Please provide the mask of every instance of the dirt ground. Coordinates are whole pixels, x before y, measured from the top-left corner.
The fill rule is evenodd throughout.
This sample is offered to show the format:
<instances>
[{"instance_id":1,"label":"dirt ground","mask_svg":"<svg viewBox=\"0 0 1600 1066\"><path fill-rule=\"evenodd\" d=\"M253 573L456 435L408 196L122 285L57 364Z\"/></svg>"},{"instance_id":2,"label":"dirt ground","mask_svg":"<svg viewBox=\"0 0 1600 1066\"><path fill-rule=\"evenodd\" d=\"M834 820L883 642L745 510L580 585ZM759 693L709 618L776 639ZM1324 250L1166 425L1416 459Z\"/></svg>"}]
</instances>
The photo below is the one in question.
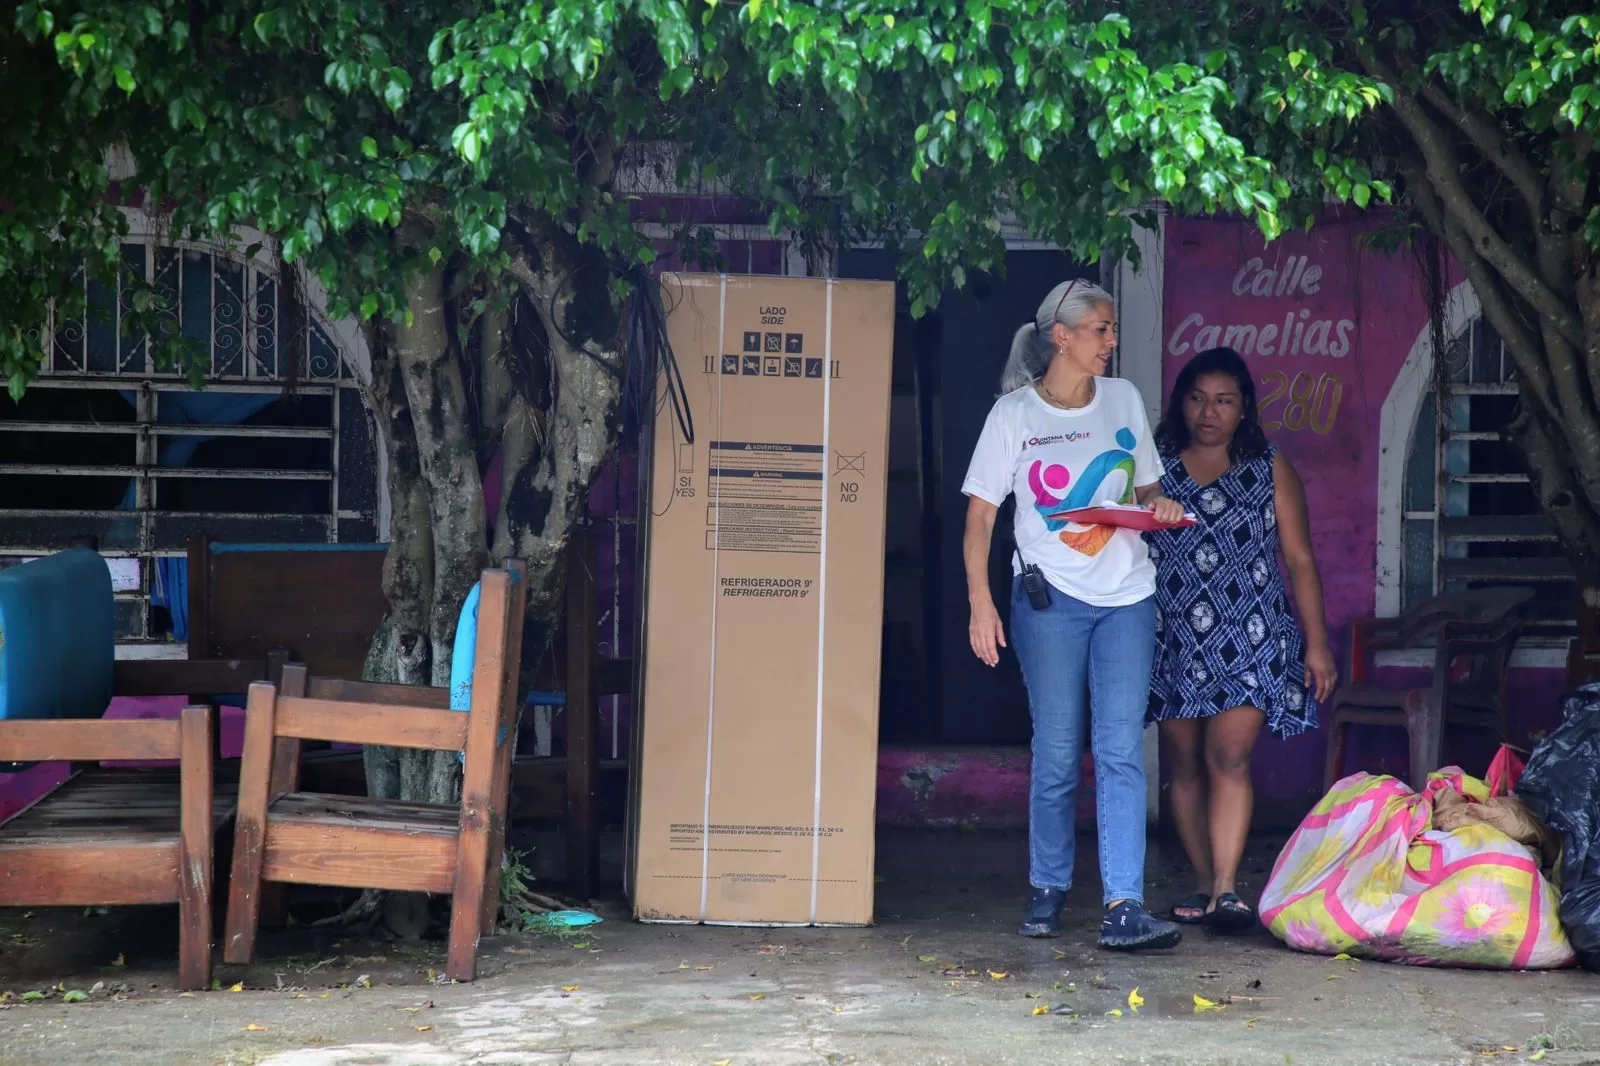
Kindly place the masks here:
<instances>
[{"instance_id":1,"label":"dirt ground","mask_svg":"<svg viewBox=\"0 0 1600 1066\"><path fill-rule=\"evenodd\" d=\"M1096 951L1097 888L1089 846L1064 939L1026 942L1013 933L1026 877L1022 835L885 831L880 836L878 925L846 930L697 928L635 925L617 902L596 904L606 922L569 936L514 934L486 940L477 983L441 985L442 943L384 943L301 926L264 937L258 965L218 968L216 990L186 996L173 990L175 919L166 909L0 911L0 1062L6 1066L212 1064L263 1066L473 1066L517 1063L581 1066L1033 1066L1038 1063L1273 1064L1600 1063L1600 980L1586 973L1492 974L1344 962L1292 953L1263 933L1228 939L1197 932L1168 954L1128 957ZM1187 892L1173 857L1152 847L1150 901L1165 904ZM1258 889L1281 841L1261 840L1252 845L1248 877ZM1197 1013L1195 995L1227 1005ZM317 913L313 899L296 909L307 921Z\"/></svg>"}]
</instances>

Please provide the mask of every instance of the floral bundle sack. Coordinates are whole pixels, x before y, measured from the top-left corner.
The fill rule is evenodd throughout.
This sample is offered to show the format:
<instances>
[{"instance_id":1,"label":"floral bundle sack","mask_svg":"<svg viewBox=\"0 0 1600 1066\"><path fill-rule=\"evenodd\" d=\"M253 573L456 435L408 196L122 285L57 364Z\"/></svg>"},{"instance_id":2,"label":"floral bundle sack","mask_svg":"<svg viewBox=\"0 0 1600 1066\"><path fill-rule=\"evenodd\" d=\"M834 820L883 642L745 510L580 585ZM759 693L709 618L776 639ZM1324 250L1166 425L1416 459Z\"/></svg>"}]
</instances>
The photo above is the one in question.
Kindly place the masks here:
<instances>
[{"instance_id":1,"label":"floral bundle sack","mask_svg":"<svg viewBox=\"0 0 1600 1066\"><path fill-rule=\"evenodd\" d=\"M1485 783L1452 766L1431 775L1421 794L1393 777L1356 773L1338 782L1301 824L1280 855L1260 901L1261 919L1274 935L1296 950L1330 955L1341 954L1418 965L1443 965L1498 969L1548 969L1573 965L1576 956L1557 917L1558 892L1541 870L1541 852L1482 819L1453 817L1442 820L1453 828L1441 828L1438 816L1445 808L1491 803L1491 791Z\"/></svg>"}]
</instances>

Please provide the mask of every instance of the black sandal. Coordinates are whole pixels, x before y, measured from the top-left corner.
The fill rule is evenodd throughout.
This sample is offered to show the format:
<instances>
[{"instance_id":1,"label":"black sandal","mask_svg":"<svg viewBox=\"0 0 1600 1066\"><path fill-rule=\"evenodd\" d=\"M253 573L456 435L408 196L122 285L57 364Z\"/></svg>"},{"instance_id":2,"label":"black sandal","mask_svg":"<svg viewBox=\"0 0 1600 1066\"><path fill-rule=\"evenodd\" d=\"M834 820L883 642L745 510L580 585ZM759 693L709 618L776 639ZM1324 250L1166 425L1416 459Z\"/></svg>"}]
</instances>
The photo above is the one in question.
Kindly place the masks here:
<instances>
[{"instance_id":1,"label":"black sandal","mask_svg":"<svg viewBox=\"0 0 1600 1066\"><path fill-rule=\"evenodd\" d=\"M1207 914L1206 923L1221 932L1241 932L1254 926L1257 921L1256 911L1234 893L1224 893L1216 899L1215 907Z\"/></svg>"},{"instance_id":2,"label":"black sandal","mask_svg":"<svg viewBox=\"0 0 1600 1066\"><path fill-rule=\"evenodd\" d=\"M1211 902L1211 897L1203 892L1197 892L1175 904L1171 909L1171 920L1181 924L1204 924L1207 920L1207 909ZM1199 911L1197 915L1182 915L1177 912L1181 910L1190 911Z\"/></svg>"}]
</instances>

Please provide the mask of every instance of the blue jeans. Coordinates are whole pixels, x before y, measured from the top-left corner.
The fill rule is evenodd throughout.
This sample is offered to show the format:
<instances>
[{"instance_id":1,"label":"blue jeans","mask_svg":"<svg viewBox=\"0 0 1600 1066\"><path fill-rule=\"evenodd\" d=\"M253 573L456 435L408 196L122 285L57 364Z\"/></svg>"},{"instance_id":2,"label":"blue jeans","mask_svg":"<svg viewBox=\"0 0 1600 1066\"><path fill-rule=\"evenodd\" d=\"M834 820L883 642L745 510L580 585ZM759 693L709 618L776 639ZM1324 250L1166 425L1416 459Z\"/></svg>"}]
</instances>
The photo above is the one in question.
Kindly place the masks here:
<instances>
[{"instance_id":1,"label":"blue jeans","mask_svg":"<svg viewBox=\"0 0 1600 1066\"><path fill-rule=\"evenodd\" d=\"M1087 719L1095 768L1099 854L1104 901L1143 900L1147 794L1142 742L1155 642L1156 605L1153 597L1125 607L1095 607L1052 588L1050 607L1035 611L1017 579L1014 584L1011 618L1012 636L1029 694L1033 731L1030 800L1030 881L1034 888L1071 888L1075 855L1075 804Z\"/></svg>"}]
</instances>

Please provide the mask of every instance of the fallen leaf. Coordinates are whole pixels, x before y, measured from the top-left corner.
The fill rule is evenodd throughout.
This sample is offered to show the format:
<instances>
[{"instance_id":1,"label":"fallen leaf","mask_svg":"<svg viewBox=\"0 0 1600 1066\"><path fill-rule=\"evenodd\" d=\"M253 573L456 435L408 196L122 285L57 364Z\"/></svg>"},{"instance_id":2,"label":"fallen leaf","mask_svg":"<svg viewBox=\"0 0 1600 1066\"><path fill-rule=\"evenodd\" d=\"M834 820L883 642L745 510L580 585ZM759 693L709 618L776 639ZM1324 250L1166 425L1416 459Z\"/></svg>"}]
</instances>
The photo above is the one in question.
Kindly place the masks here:
<instances>
[{"instance_id":1,"label":"fallen leaf","mask_svg":"<svg viewBox=\"0 0 1600 1066\"><path fill-rule=\"evenodd\" d=\"M1193 999L1194 1008L1196 1013L1219 1010L1223 1009L1221 1005L1204 997L1194 994Z\"/></svg>"},{"instance_id":2,"label":"fallen leaf","mask_svg":"<svg viewBox=\"0 0 1600 1066\"><path fill-rule=\"evenodd\" d=\"M1007 972L1001 971L994 971L992 970L988 972L992 980L999 981L1007 979L1009 975Z\"/></svg>"},{"instance_id":3,"label":"fallen leaf","mask_svg":"<svg viewBox=\"0 0 1600 1066\"><path fill-rule=\"evenodd\" d=\"M250 1032L267 1032L266 1027L256 1024L251 1024L244 1027L243 1031Z\"/></svg>"},{"instance_id":4,"label":"fallen leaf","mask_svg":"<svg viewBox=\"0 0 1600 1066\"><path fill-rule=\"evenodd\" d=\"M187 991L179 993L179 998L195 998L195 993Z\"/></svg>"},{"instance_id":5,"label":"fallen leaf","mask_svg":"<svg viewBox=\"0 0 1600 1066\"><path fill-rule=\"evenodd\" d=\"M119 953L117 957L109 964L113 968L121 969L126 968L126 962L124 953Z\"/></svg>"},{"instance_id":6,"label":"fallen leaf","mask_svg":"<svg viewBox=\"0 0 1600 1066\"><path fill-rule=\"evenodd\" d=\"M1328 981L1335 981L1341 979L1340 975L1333 974L1335 975L1328 975L1326 979Z\"/></svg>"},{"instance_id":7,"label":"fallen leaf","mask_svg":"<svg viewBox=\"0 0 1600 1066\"><path fill-rule=\"evenodd\" d=\"M32 990L23 993L20 998L22 1002L37 1002L42 1001L46 998L44 993L36 990Z\"/></svg>"},{"instance_id":8,"label":"fallen leaf","mask_svg":"<svg viewBox=\"0 0 1600 1066\"><path fill-rule=\"evenodd\" d=\"M369 975L363 974L358 977L354 983L356 987L365 988L369 989L372 987Z\"/></svg>"},{"instance_id":9,"label":"fallen leaf","mask_svg":"<svg viewBox=\"0 0 1600 1066\"><path fill-rule=\"evenodd\" d=\"M749 994L747 998L752 1001L764 1000L766 997L764 993L752 993L754 994Z\"/></svg>"},{"instance_id":10,"label":"fallen leaf","mask_svg":"<svg viewBox=\"0 0 1600 1066\"><path fill-rule=\"evenodd\" d=\"M1041 994L1036 992L1028 992L1024 994L1024 998L1029 999L1037 999L1041 998Z\"/></svg>"},{"instance_id":11,"label":"fallen leaf","mask_svg":"<svg viewBox=\"0 0 1600 1066\"><path fill-rule=\"evenodd\" d=\"M1124 1012L1120 1009L1113 1009L1105 1012L1107 1016L1116 1017L1122 1017Z\"/></svg>"},{"instance_id":12,"label":"fallen leaf","mask_svg":"<svg viewBox=\"0 0 1600 1066\"><path fill-rule=\"evenodd\" d=\"M711 1063L711 1066L731 1066L732 1060L728 1059L721 1060Z\"/></svg>"},{"instance_id":13,"label":"fallen leaf","mask_svg":"<svg viewBox=\"0 0 1600 1066\"><path fill-rule=\"evenodd\" d=\"M1039 1004L1033 1008L1032 1013L1033 1016L1037 1016L1048 1015L1051 1010L1050 1006L1046 1004Z\"/></svg>"},{"instance_id":14,"label":"fallen leaf","mask_svg":"<svg viewBox=\"0 0 1600 1066\"><path fill-rule=\"evenodd\" d=\"M64 1003L76 1003L88 1001L89 997L87 993L81 990L72 990L63 994L62 998Z\"/></svg>"},{"instance_id":15,"label":"fallen leaf","mask_svg":"<svg viewBox=\"0 0 1600 1066\"><path fill-rule=\"evenodd\" d=\"M228 992L238 993L244 991L244 986L242 982L239 982L228 988Z\"/></svg>"},{"instance_id":16,"label":"fallen leaf","mask_svg":"<svg viewBox=\"0 0 1600 1066\"><path fill-rule=\"evenodd\" d=\"M1244 1024L1247 1029L1255 1030L1257 1023L1262 1019L1258 1018L1251 1018L1246 1020Z\"/></svg>"},{"instance_id":17,"label":"fallen leaf","mask_svg":"<svg viewBox=\"0 0 1600 1066\"><path fill-rule=\"evenodd\" d=\"M916 957L920 963L937 963L938 959L937 956L929 955L920 955Z\"/></svg>"},{"instance_id":18,"label":"fallen leaf","mask_svg":"<svg viewBox=\"0 0 1600 1066\"><path fill-rule=\"evenodd\" d=\"M1502 1046L1502 1050L1508 1052L1513 1052L1511 1053L1519 1052L1522 1048L1515 1046Z\"/></svg>"},{"instance_id":19,"label":"fallen leaf","mask_svg":"<svg viewBox=\"0 0 1600 1066\"><path fill-rule=\"evenodd\" d=\"M1139 994L1139 990L1137 987L1128 994L1128 1003L1130 1007L1135 1010L1144 1004L1146 1000Z\"/></svg>"},{"instance_id":20,"label":"fallen leaf","mask_svg":"<svg viewBox=\"0 0 1600 1066\"><path fill-rule=\"evenodd\" d=\"M319 995L318 999L326 999L330 997L331 991L325 992Z\"/></svg>"},{"instance_id":21,"label":"fallen leaf","mask_svg":"<svg viewBox=\"0 0 1600 1066\"><path fill-rule=\"evenodd\" d=\"M1530 1055L1528 1061L1533 1062L1543 1061L1546 1057L1546 1051L1542 1049Z\"/></svg>"},{"instance_id":22,"label":"fallen leaf","mask_svg":"<svg viewBox=\"0 0 1600 1066\"><path fill-rule=\"evenodd\" d=\"M1342 962L1354 961L1354 957L1346 953L1341 953L1333 957L1335 961L1344 961Z\"/></svg>"},{"instance_id":23,"label":"fallen leaf","mask_svg":"<svg viewBox=\"0 0 1600 1066\"><path fill-rule=\"evenodd\" d=\"M416 1032L423 1033L431 1031L434 1028L430 1025L414 1026Z\"/></svg>"},{"instance_id":24,"label":"fallen leaf","mask_svg":"<svg viewBox=\"0 0 1600 1066\"><path fill-rule=\"evenodd\" d=\"M581 990L581 986L577 985L570 985L566 986L561 986L561 991L568 993L576 992Z\"/></svg>"}]
</instances>

